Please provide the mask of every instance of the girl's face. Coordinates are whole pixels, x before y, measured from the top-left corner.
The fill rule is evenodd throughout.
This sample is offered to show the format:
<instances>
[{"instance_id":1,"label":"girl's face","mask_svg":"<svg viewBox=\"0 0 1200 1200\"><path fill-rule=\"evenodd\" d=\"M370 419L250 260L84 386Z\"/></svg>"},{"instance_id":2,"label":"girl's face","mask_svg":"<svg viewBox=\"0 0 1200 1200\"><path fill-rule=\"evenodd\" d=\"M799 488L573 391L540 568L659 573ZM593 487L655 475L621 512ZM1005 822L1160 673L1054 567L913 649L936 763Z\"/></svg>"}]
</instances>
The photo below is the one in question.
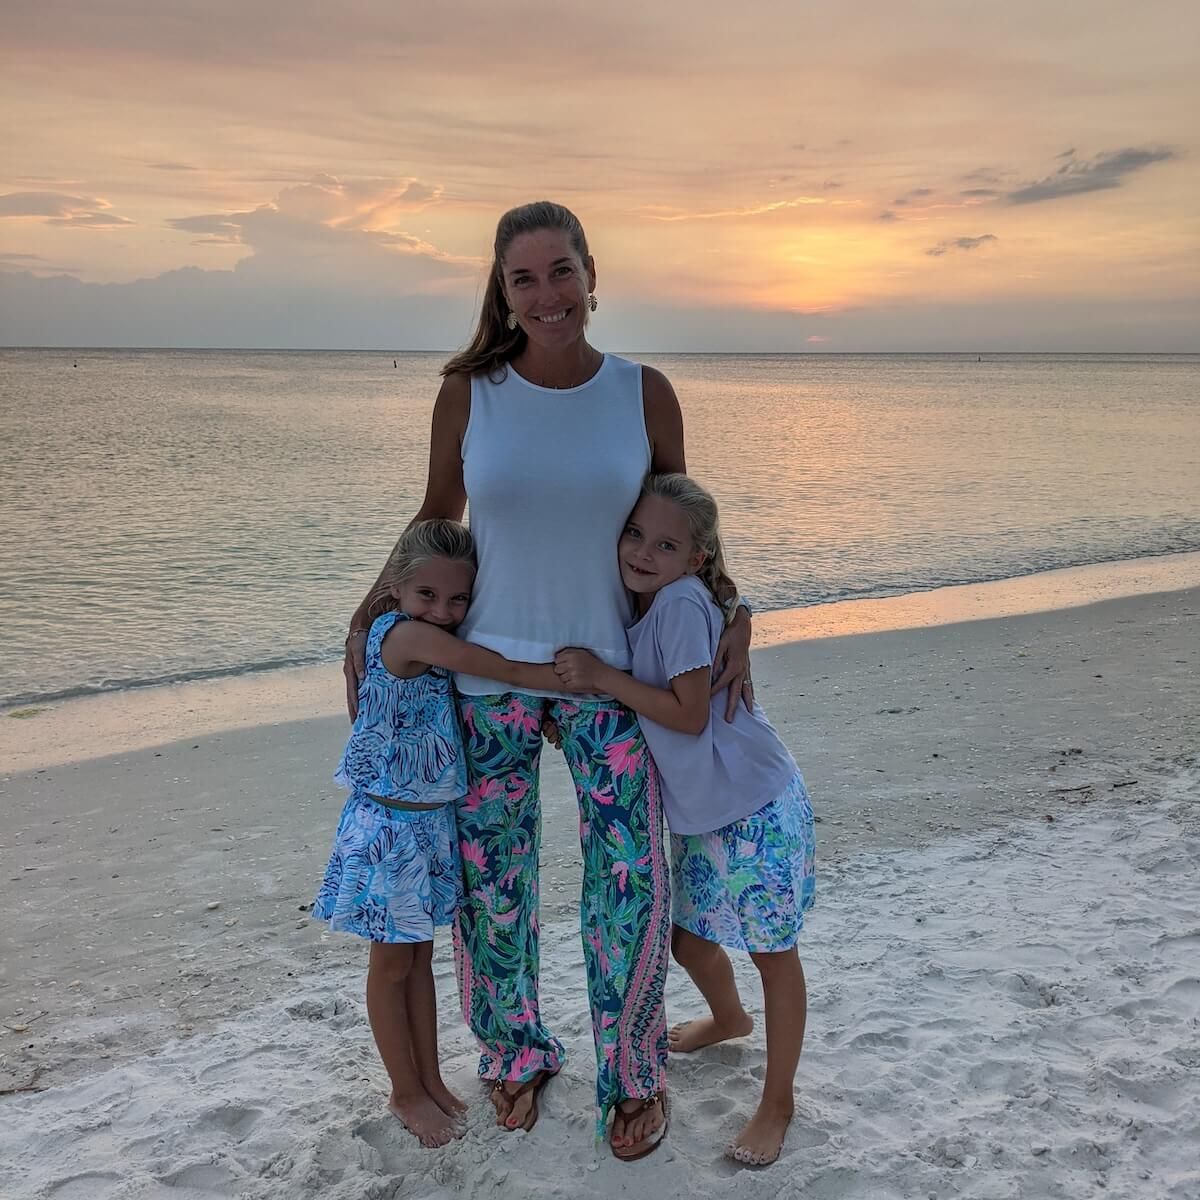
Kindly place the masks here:
<instances>
[{"instance_id":1,"label":"girl's face","mask_svg":"<svg viewBox=\"0 0 1200 1200\"><path fill-rule=\"evenodd\" d=\"M693 546L686 514L679 506L658 496L648 495L641 498L627 522L618 544L618 557L622 579L626 587L636 595L649 596L685 575L695 574L704 563L705 554Z\"/></svg>"},{"instance_id":2,"label":"girl's face","mask_svg":"<svg viewBox=\"0 0 1200 1200\"><path fill-rule=\"evenodd\" d=\"M581 335L587 319L587 296L595 288L595 273L591 257L582 262L567 233L556 229L543 229L517 236L510 244L501 264L505 296L521 327L533 343L550 349L569 344Z\"/></svg>"},{"instance_id":3,"label":"girl's face","mask_svg":"<svg viewBox=\"0 0 1200 1200\"><path fill-rule=\"evenodd\" d=\"M457 627L466 615L476 569L467 561L433 558L420 565L410 576L390 589L391 594L408 617L449 629Z\"/></svg>"}]
</instances>

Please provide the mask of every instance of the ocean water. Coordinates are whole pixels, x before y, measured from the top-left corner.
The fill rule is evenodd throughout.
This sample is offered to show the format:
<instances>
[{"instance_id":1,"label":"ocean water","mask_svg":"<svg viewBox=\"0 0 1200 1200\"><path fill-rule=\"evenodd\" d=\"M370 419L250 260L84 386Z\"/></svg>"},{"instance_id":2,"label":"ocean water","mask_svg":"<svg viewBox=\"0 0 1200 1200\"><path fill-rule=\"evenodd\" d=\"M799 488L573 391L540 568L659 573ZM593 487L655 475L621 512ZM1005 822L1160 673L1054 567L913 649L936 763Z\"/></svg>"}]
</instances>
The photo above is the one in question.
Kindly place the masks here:
<instances>
[{"instance_id":1,"label":"ocean water","mask_svg":"<svg viewBox=\"0 0 1200 1200\"><path fill-rule=\"evenodd\" d=\"M323 352L0 350L0 705L322 660L339 654L345 622L423 495L430 414L442 355ZM694 356L644 356L673 380L684 410L689 467L719 498L732 572L757 607L777 608L899 593L1093 562L1200 549L1200 356Z\"/></svg>"}]
</instances>

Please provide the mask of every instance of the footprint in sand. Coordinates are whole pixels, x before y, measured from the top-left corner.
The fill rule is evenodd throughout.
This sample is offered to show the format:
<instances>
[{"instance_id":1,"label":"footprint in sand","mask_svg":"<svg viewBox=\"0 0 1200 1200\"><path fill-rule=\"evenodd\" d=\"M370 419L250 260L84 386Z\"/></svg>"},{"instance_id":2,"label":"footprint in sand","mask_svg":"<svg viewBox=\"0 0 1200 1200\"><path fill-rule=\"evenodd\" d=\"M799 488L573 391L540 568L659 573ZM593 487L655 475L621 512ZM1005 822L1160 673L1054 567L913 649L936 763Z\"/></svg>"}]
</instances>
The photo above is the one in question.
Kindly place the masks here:
<instances>
[{"instance_id":1,"label":"footprint in sand","mask_svg":"<svg viewBox=\"0 0 1200 1200\"><path fill-rule=\"evenodd\" d=\"M412 1144L412 1137L395 1118L390 1117L365 1121L354 1128L353 1134L378 1154L384 1171L389 1174L402 1173L408 1169L405 1164L408 1146Z\"/></svg>"},{"instance_id":2,"label":"footprint in sand","mask_svg":"<svg viewBox=\"0 0 1200 1200\"><path fill-rule=\"evenodd\" d=\"M51 1185L46 1193L47 1200L105 1200L114 1194L117 1186L121 1181L118 1175L106 1172L88 1172L59 1181Z\"/></svg>"},{"instance_id":3,"label":"footprint in sand","mask_svg":"<svg viewBox=\"0 0 1200 1200\"><path fill-rule=\"evenodd\" d=\"M238 1141L244 1139L263 1116L261 1110L232 1105L213 1108L202 1114L195 1122L195 1128L202 1131L211 1131L225 1134Z\"/></svg>"},{"instance_id":4,"label":"footprint in sand","mask_svg":"<svg viewBox=\"0 0 1200 1200\"><path fill-rule=\"evenodd\" d=\"M246 1180L240 1180L224 1167L216 1164L194 1164L162 1177L160 1181L169 1188L202 1195L220 1197L237 1195L242 1190Z\"/></svg>"}]
</instances>

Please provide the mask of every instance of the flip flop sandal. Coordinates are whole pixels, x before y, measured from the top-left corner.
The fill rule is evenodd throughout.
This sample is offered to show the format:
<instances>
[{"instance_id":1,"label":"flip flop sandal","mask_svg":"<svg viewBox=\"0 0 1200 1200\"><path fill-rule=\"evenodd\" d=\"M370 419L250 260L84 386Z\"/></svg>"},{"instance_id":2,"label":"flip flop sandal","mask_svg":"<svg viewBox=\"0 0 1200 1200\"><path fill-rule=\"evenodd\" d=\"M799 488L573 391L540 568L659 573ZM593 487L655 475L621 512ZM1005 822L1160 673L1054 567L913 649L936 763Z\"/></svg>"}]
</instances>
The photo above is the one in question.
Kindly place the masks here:
<instances>
[{"instance_id":1,"label":"flip flop sandal","mask_svg":"<svg viewBox=\"0 0 1200 1200\"><path fill-rule=\"evenodd\" d=\"M610 1149L614 1157L623 1162L635 1162L645 1158L661 1146L667 1134L670 1121L670 1112L668 1099L665 1092L658 1092L640 1101L639 1106L631 1111L618 1110L627 1122L647 1113L660 1103L663 1111L663 1124L635 1146L623 1151L613 1146L610 1139Z\"/></svg>"},{"instance_id":2,"label":"flip flop sandal","mask_svg":"<svg viewBox=\"0 0 1200 1200\"><path fill-rule=\"evenodd\" d=\"M539 1100L542 1091L548 1083L558 1073L542 1070L531 1079L524 1082L513 1092L504 1091L505 1080L496 1080L491 1090L493 1095L500 1091L510 1102L509 1113L498 1126L505 1132L515 1132L519 1129L528 1132L534 1127L540 1115ZM518 1126L507 1126L507 1119L519 1099L532 1093L530 1108L524 1123Z\"/></svg>"}]
</instances>

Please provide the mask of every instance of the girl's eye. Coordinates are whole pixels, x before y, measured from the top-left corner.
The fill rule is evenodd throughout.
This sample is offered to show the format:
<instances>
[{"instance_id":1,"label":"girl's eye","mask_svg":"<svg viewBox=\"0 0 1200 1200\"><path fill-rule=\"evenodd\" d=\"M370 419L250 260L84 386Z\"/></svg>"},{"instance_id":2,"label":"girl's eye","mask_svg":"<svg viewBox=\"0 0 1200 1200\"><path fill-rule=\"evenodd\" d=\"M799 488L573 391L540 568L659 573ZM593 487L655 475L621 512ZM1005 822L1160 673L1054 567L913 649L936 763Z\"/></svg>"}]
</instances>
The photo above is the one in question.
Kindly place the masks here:
<instances>
[{"instance_id":1,"label":"girl's eye","mask_svg":"<svg viewBox=\"0 0 1200 1200\"><path fill-rule=\"evenodd\" d=\"M668 552L673 552L676 548L675 544L665 541L659 543L660 550L661 549Z\"/></svg>"},{"instance_id":2,"label":"girl's eye","mask_svg":"<svg viewBox=\"0 0 1200 1200\"><path fill-rule=\"evenodd\" d=\"M625 535L632 538L636 538L640 537L640 532L634 527L630 526L625 529Z\"/></svg>"}]
</instances>

